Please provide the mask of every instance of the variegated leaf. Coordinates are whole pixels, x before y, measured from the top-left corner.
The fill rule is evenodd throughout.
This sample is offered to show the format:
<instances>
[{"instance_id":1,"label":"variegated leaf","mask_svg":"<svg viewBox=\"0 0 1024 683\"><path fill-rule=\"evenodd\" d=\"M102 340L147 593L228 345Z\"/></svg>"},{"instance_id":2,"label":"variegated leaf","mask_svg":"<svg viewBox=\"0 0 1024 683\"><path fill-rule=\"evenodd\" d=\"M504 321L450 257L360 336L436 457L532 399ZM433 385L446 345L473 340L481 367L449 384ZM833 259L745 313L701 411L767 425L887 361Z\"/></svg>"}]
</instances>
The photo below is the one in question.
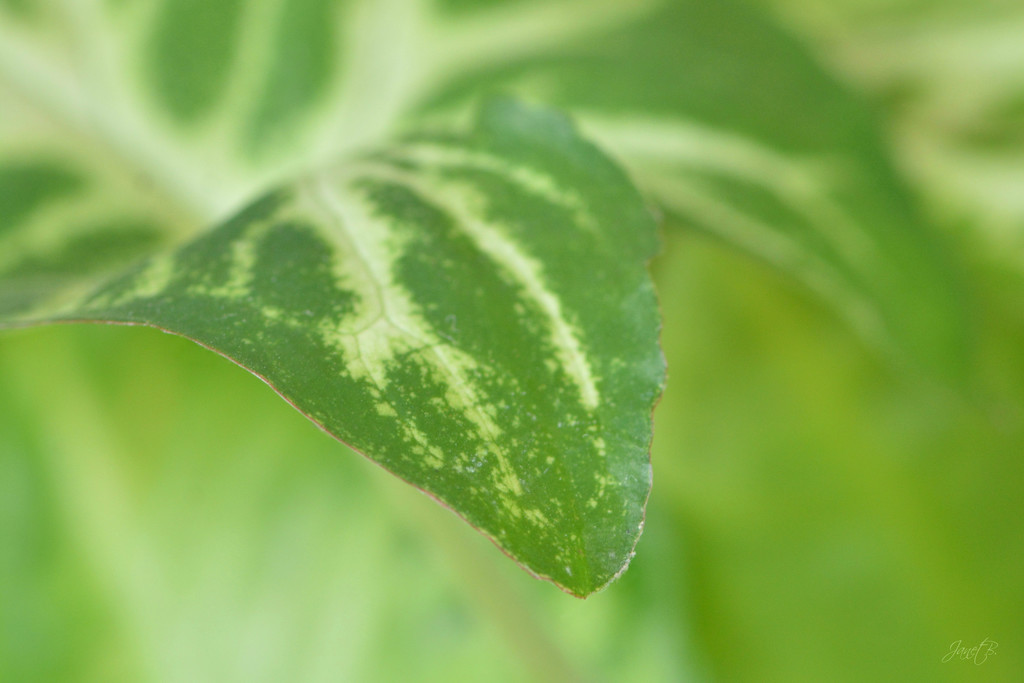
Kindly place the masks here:
<instances>
[{"instance_id":1,"label":"variegated leaf","mask_svg":"<svg viewBox=\"0 0 1024 683\"><path fill-rule=\"evenodd\" d=\"M762 0L779 6L793 22L815 32L831 59L888 106L901 159L931 202L937 215L960 221L965 214L971 215L971 232L988 238L994 250L1019 267L1024 265L1024 146L1024 4L1000 0L934 0L924 4L910 0L884 0L880 2Z\"/></svg>"},{"instance_id":2,"label":"variegated leaf","mask_svg":"<svg viewBox=\"0 0 1024 683\"><path fill-rule=\"evenodd\" d=\"M454 485L473 463L401 474L436 493L533 569L582 594L602 584L621 566L635 537L646 490L634 447L649 439L649 406L661 367L653 355L654 312L622 301L650 250L649 228L626 181L564 125L524 114L503 118L508 139L529 138L530 144L502 146L493 117L480 136L393 145L394 134L434 127L452 131L485 91L509 91L571 110L587 132L625 161L647 195L669 213L769 259L824 293L866 334L933 369L956 366L963 339L957 293L937 247L920 225L889 164L869 113L811 62L796 44L734 0L4 0L0 6L0 313L9 325L56 319L109 319L158 325L195 337L266 377L316 420L347 440L381 399L370 392L362 409L342 400L327 377L346 376L356 387L434 387L406 397L408 417L371 414L408 425L389 449L368 454L392 465L407 456L423 465L466 452L433 439L468 439L505 410L487 394L487 377L473 375L475 364L501 373L506 359L542 364L514 405L555 433L591 442L565 456L568 470L544 474L580 488L560 505L578 507L579 524L559 527L554 508L499 503L521 473L514 465L475 475L484 486L474 493ZM449 400L470 417L419 444L422 453L396 450ZM394 282L409 292L386 307L405 332L374 326L369 286L383 303ZM526 457L515 448L551 445L519 424L494 423L517 436L494 466ZM544 533L509 541L498 522L543 527L532 509L551 522L564 543L555 547ZM634 240L566 242L589 222ZM585 276L592 287L586 321L563 283ZM407 375L391 378L350 367L355 353L376 369L403 358ZM611 486L625 516L585 506ZM631 368L647 379L634 396L610 378ZM451 229L450 253L443 257L418 241ZM273 185L290 187L228 221L228 216ZM597 410L607 434L597 441L579 416ZM460 305L489 313L472 321L440 301L458 295ZM541 254L525 243L525 226L551 238ZM339 223L377 226L351 244ZM336 167L324 181L292 181L312 168ZM490 268L481 290L455 285ZM367 341L353 351L350 332L366 324ZM451 368L445 391L431 384L446 363ZM490 517L461 499L489 498ZM110 284L123 270L150 256L147 266ZM389 150L342 165L363 149ZM251 312L232 309L257 290ZM567 547L584 550L578 565L566 559ZM603 470L602 449L621 448L616 455ZM469 340L466 324L489 325ZM643 317L645 327L631 327L629 314Z\"/></svg>"},{"instance_id":3,"label":"variegated leaf","mask_svg":"<svg viewBox=\"0 0 1024 683\"><path fill-rule=\"evenodd\" d=\"M628 179L557 114L533 111L501 99L488 107L473 130L461 135L417 136L307 177L269 193L217 228L169 252L154 257L91 290L91 271L61 273L32 263L0 277L0 291L33 293L0 309L10 325L49 321L102 321L150 325L194 339L256 373L321 427L452 508L533 572L580 596L598 590L623 569L639 536L650 479L651 414L665 369L657 341L657 308L645 264L654 252L654 224Z\"/></svg>"}]
</instances>

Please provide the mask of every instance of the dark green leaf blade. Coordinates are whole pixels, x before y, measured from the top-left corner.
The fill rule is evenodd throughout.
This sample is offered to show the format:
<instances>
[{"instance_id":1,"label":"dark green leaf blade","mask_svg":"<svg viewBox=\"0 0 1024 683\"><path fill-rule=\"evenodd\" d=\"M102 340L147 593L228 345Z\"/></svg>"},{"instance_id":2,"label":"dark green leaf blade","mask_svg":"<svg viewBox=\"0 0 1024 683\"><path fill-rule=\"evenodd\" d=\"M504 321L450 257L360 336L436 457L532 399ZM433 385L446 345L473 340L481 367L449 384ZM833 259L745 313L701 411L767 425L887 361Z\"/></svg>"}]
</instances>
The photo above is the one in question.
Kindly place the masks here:
<instances>
[{"instance_id":1,"label":"dark green leaf blade","mask_svg":"<svg viewBox=\"0 0 1024 683\"><path fill-rule=\"evenodd\" d=\"M171 252L146 261L75 302L8 317L7 325L54 321L104 321L150 325L194 339L253 371L324 429L449 506L534 573L581 597L609 583L627 564L640 531L650 480L651 411L663 384L664 362L657 343L658 311L645 265L656 249L653 221L624 173L578 134L563 116L499 100L487 106L470 132L414 137L268 194L217 228ZM4 292L18 281L0 280Z\"/></svg>"}]
</instances>

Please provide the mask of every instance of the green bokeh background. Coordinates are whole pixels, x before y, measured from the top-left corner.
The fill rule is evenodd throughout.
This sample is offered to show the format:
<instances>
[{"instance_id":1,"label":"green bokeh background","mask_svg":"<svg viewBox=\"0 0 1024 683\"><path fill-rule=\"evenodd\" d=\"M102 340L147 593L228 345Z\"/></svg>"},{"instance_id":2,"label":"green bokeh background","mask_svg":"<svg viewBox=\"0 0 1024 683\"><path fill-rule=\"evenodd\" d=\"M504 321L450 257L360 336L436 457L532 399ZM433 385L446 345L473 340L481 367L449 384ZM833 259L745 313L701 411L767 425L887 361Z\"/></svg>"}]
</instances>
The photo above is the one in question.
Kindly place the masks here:
<instances>
[{"instance_id":1,"label":"green bokeh background","mask_svg":"<svg viewBox=\"0 0 1024 683\"><path fill-rule=\"evenodd\" d=\"M782 0L767 4L841 75L875 100L923 206L960 261L971 296L976 341L966 387L954 389L891 363L866 346L824 305L784 275L682 226L666 226L663 253L652 265L662 302L670 385L656 413L655 480L644 534L630 570L605 592L579 602L528 576L454 516L317 430L251 375L186 341L149 330L68 326L9 332L0 337L0 681L839 681L1018 681L1024 678L1024 334L1024 213L958 178L1016 177L1024 163L1024 139L1007 134L1023 122L1008 103L1024 101L1024 68L976 69L980 105L944 120L943 97L960 82L952 72L877 68L882 57L929 30L1024 19L1013 3L917 2L834 3ZM955 640L972 646L987 637L999 643L996 655L981 664L942 660Z\"/></svg>"}]
</instances>

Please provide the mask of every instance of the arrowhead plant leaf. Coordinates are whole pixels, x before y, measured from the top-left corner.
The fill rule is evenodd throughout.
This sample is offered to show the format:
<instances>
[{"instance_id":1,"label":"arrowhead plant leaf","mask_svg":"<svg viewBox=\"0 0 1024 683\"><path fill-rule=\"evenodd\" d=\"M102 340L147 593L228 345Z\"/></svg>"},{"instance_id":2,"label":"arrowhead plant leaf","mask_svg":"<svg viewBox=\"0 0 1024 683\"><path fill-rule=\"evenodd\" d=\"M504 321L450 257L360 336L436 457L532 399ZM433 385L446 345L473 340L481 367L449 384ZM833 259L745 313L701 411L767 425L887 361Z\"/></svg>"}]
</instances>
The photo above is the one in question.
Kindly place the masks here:
<instances>
[{"instance_id":1,"label":"arrowhead plant leaf","mask_svg":"<svg viewBox=\"0 0 1024 683\"><path fill-rule=\"evenodd\" d=\"M160 253L93 288L91 269L56 273L38 260L15 266L0 278L3 291L32 293L0 308L9 325L48 321L97 321L149 325L191 338L255 372L319 426L452 508L533 572L580 596L607 584L625 565L639 536L650 478L651 411L664 379L657 308L646 264L655 252L654 220L622 171L578 135L564 117L498 99L484 110L472 130L461 134L419 135L299 179L268 193L217 227L172 250ZM108 232L128 254L147 243L134 232Z\"/></svg>"},{"instance_id":2,"label":"arrowhead plant leaf","mask_svg":"<svg viewBox=\"0 0 1024 683\"><path fill-rule=\"evenodd\" d=\"M0 328L76 320L149 325L191 338L255 372L322 428L449 506L531 571L580 596L592 593L624 569L639 534L649 483L650 412L664 380L656 306L645 266L656 246L648 206L768 260L812 287L866 335L899 356L944 373L957 364L963 344L959 294L938 246L920 223L890 164L870 110L817 67L799 46L748 7L731 0L83 0L76 2L0 2Z\"/></svg>"}]
</instances>

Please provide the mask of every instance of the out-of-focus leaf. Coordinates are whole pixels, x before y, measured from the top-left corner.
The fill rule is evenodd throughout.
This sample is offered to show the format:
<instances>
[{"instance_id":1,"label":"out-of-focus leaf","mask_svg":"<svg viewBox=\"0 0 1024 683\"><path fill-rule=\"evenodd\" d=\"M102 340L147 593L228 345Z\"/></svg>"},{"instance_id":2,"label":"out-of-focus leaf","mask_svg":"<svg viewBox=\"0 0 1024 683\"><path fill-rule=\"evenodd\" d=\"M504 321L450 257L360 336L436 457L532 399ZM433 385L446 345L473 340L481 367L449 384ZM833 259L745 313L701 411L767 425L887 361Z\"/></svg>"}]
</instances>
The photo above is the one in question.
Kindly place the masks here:
<instances>
[{"instance_id":1,"label":"out-of-focus leaf","mask_svg":"<svg viewBox=\"0 0 1024 683\"><path fill-rule=\"evenodd\" d=\"M448 0L261 3L225 0L220 2L84 3L74 12L46 4L10 7L0 35L0 89L9 121L0 122L0 160L59 160L64 172L80 175L119 198L117 217L94 207L59 224L65 234L90 230L87 220L131 219L142 208L146 226L158 218L171 218L170 235L182 235L231 211L269 182L387 136L412 111L436 113L480 90L510 89L568 109L629 165L645 192L668 211L790 271L825 297L866 336L927 366L947 371L963 359L962 297L938 247L922 225L888 162L870 110L814 63L803 48L748 6L733 0L600 1L562 0L479 2ZM182 208L200 220L184 220Z\"/></svg>"},{"instance_id":2,"label":"out-of-focus leaf","mask_svg":"<svg viewBox=\"0 0 1024 683\"><path fill-rule=\"evenodd\" d=\"M82 278L72 278L84 257L102 250L73 252L59 276L30 256L0 279L2 291L23 292L31 281L34 300L7 302L0 325L61 321L106 321L155 326L196 340L255 372L324 429L448 505L533 572L580 596L602 587L624 568L639 534L650 480L648 455L652 406L661 388L664 365L657 342L657 307L645 264L655 249L653 221L624 173L576 134L564 117L500 100L488 106L470 133L414 137L272 192L217 228L167 254L157 256L84 295L78 294L92 278L92 270L81 265Z\"/></svg>"},{"instance_id":3,"label":"out-of-focus leaf","mask_svg":"<svg viewBox=\"0 0 1024 683\"><path fill-rule=\"evenodd\" d=\"M1020 266L1024 259L1024 132L1024 4L999 0L879 0L875 2L806 0L764 0L820 44L820 50L871 94L884 103L896 130L895 143L903 164L940 217L970 223L970 232L985 235L997 250Z\"/></svg>"},{"instance_id":4,"label":"out-of-focus leaf","mask_svg":"<svg viewBox=\"0 0 1024 683\"><path fill-rule=\"evenodd\" d=\"M890 164L872 111L854 94L820 68L804 48L744 3L716 0L676 0L672 2L595 3L585 21L557 23L539 40L515 39L497 13L451 30L451 44L488 44L491 50L481 66L454 78L422 107L428 113L449 110L470 93L502 87L573 111L587 131L627 163L642 190L665 211L765 259L802 280L837 307L841 314L868 338L923 367L950 376L959 373L965 350L963 304L957 279ZM571 16L571 2L561 6Z\"/></svg>"}]
</instances>

